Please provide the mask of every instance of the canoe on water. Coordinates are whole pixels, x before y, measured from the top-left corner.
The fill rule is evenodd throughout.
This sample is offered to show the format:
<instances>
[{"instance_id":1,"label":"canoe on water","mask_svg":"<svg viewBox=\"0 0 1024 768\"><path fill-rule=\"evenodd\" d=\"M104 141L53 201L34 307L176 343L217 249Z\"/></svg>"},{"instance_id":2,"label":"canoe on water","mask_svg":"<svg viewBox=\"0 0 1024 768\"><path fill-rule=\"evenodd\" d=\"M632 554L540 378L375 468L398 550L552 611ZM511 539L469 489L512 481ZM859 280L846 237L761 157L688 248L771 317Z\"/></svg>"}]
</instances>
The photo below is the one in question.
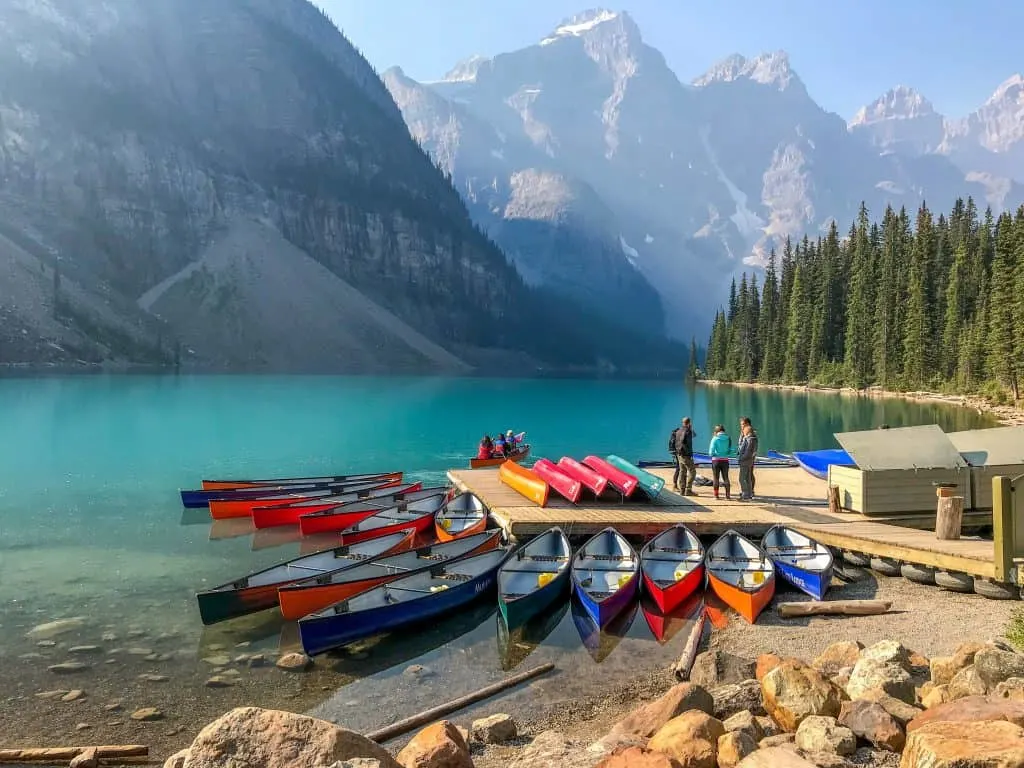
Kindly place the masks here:
<instances>
[{"instance_id":1,"label":"canoe on water","mask_svg":"<svg viewBox=\"0 0 1024 768\"><path fill-rule=\"evenodd\" d=\"M707 549L706 564L709 588L724 602L752 624L772 599L775 591L775 570L771 560L762 549L736 532L729 530Z\"/></svg>"},{"instance_id":2,"label":"canoe on water","mask_svg":"<svg viewBox=\"0 0 1024 768\"><path fill-rule=\"evenodd\" d=\"M412 529L418 534L425 533L433 527L435 514L443 507L446 497L443 492L420 500L411 502L404 506L391 506L362 519L340 532L340 539L343 544L352 544L377 538L399 530Z\"/></svg>"},{"instance_id":3,"label":"canoe on water","mask_svg":"<svg viewBox=\"0 0 1024 768\"><path fill-rule=\"evenodd\" d=\"M665 485L664 479L636 466L629 462L615 455L609 455L605 459L610 465L631 476L636 477L639 490L652 502L659 496Z\"/></svg>"},{"instance_id":4,"label":"canoe on water","mask_svg":"<svg viewBox=\"0 0 1024 768\"><path fill-rule=\"evenodd\" d=\"M302 491L312 491L328 489L339 489L371 483L401 483L403 472L396 472L364 477L355 480L294 483L276 485L254 486L236 489L220 490L180 490L182 505L187 508L207 508L212 500L245 499L279 493L292 493Z\"/></svg>"},{"instance_id":5,"label":"canoe on water","mask_svg":"<svg viewBox=\"0 0 1024 768\"><path fill-rule=\"evenodd\" d=\"M387 485L333 493L326 496L315 496L299 500L283 501L279 499L274 501L263 500L252 508L251 515L255 529L261 529L298 524L302 515L321 510L334 509L359 501L375 501L385 503L401 500L422 490L419 482L402 485Z\"/></svg>"},{"instance_id":6,"label":"canoe on water","mask_svg":"<svg viewBox=\"0 0 1024 768\"><path fill-rule=\"evenodd\" d=\"M350 546L344 546L291 560L196 594L202 623L207 625L278 606L278 589L282 586L317 575L323 574L410 549L415 539L415 531L402 531L367 542Z\"/></svg>"},{"instance_id":7,"label":"canoe on water","mask_svg":"<svg viewBox=\"0 0 1024 768\"><path fill-rule=\"evenodd\" d=\"M814 476L821 479L827 479L830 464L845 466L856 464L852 458L844 449L826 449L824 450L797 452L792 453L793 458L801 467Z\"/></svg>"},{"instance_id":8,"label":"canoe on water","mask_svg":"<svg viewBox=\"0 0 1024 768\"><path fill-rule=\"evenodd\" d=\"M496 616L498 650L503 672L508 672L519 665L546 639L550 636L560 624L569 608L570 600L562 600L533 616L526 622L516 627L509 628L503 616L499 611Z\"/></svg>"},{"instance_id":9,"label":"canoe on water","mask_svg":"<svg viewBox=\"0 0 1024 768\"><path fill-rule=\"evenodd\" d=\"M305 653L312 656L355 641L455 612L472 601L487 596L493 596L498 570L509 555L509 548L501 547L491 551L448 562L426 571L404 576L300 619L298 625L301 643Z\"/></svg>"},{"instance_id":10,"label":"canoe on water","mask_svg":"<svg viewBox=\"0 0 1024 768\"><path fill-rule=\"evenodd\" d=\"M639 588L639 558L626 539L613 528L606 528L586 542L577 552L572 562L571 571L574 590L582 606L600 628L604 627L634 601Z\"/></svg>"},{"instance_id":11,"label":"canoe on water","mask_svg":"<svg viewBox=\"0 0 1024 768\"><path fill-rule=\"evenodd\" d=\"M518 451L508 456L491 458L487 459L471 458L469 462L471 469L477 469L497 467L507 461L517 462L521 462L529 457L531 449L530 444L524 444Z\"/></svg>"},{"instance_id":12,"label":"canoe on water","mask_svg":"<svg viewBox=\"0 0 1024 768\"><path fill-rule=\"evenodd\" d=\"M603 627L599 627L592 616L577 597L569 600L571 617L585 648L595 663L601 664L611 654L630 631L638 612L638 601L633 601Z\"/></svg>"},{"instance_id":13,"label":"canoe on water","mask_svg":"<svg viewBox=\"0 0 1024 768\"><path fill-rule=\"evenodd\" d=\"M287 620L295 620L333 604L403 576L436 567L454 559L495 549L500 543L501 531L495 530L440 544L434 544L380 558L367 563L360 563L316 577L309 578L280 587L277 596L282 615Z\"/></svg>"},{"instance_id":14,"label":"canoe on water","mask_svg":"<svg viewBox=\"0 0 1024 768\"><path fill-rule=\"evenodd\" d=\"M594 471L608 479L609 483L625 498L629 498L638 486L637 478L609 464L606 460L594 455L583 458L582 463Z\"/></svg>"},{"instance_id":15,"label":"canoe on water","mask_svg":"<svg viewBox=\"0 0 1024 768\"><path fill-rule=\"evenodd\" d=\"M397 496L374 496L310 512L308 504L301 510L298 519L299 529L303 536L308 536L326 533L338 533L368 515L395 506L403 508L409 504L448 492L445 487L437 486L425 488L418 488ZM364 511L368 514L353 519L352 515Z\"/></svg>"},{"instance_id":16,"label":"canoe on water","mask_svg":"<svg viewBox=\"0 0 1024 768\"><path fill-rule=\"evenodd\" d=\"M698 537L684 525L678 524L652 538L641 550L640 557L644 588L661 611L670 613L684 602L699 589L703 587L705 575L705 550Z\"/></svg>"},{"instance_id":17,"label":"canoe on water","mask_svg":"<svg viewBox=\"0 0 1024 768\"><path fill-rule=\"evenodd\" d=\"M562 457L557 464L558 468L565 474L581 483L583 487L593 494L596 498L600 498L606 491L609 483L608 479L593 470L570 457Z\"/></svg>"},{"instance_id":18,"label":"canoe on water","mask_svg":"<svg viewBox=\"0 0 1024 768\"><path fill-rule=\"evenodd\" d=\"M401 482L403 472L397 472L387 472L301 477L258 479L243 479L201 480L202 490L211 491L253 488L265 486L328 484L362 482L387 476Z\"/></svg>"},{"instance_id":19,"label":"canoe on water","mask_svg":"<svg viewBox=\"0 0 1024 768\"><path fill-rule=\"evenodd\" d=\"M548 483L531 470L523 467L513 462L505 462L499 467L498 474L501 481L526 498L541 507L546 506L548 500L550 487Z\"/></svg>"},{"instance_id":20,"label":"canoe on water","mask_svg":"<svg viewBox=\"0 0 1024 768\"><path fill-rule=\"evenodd\" d=\"M525 623L565 595L569 582L571 547L567 538L561 528L552 528L521 547L504 564L498 574L498 594L499 608L508 628L513 629Z\"/></svg>"},{"instance_id":21,"label":"canoe on water","mask_svg":"<svg viewBox=\"0 0 1024 768\"><path fill-rule=\"evenodd\" d=\"M581 482L564 473L559 467L546 458L542 458L534 463L532 470L563 498L574 504L578 503L581 497L583 487Z\"/></svg>"},{"instance_id":22,"label":"canoe on water","mask_svg":"<svg viewBox=\"0 0 1024 768\"><path fill-rule=\"evenodd\" d=\"M435 517L435 530L438 540L443 542L485 531L487 527L489 511L480 499L474 493L460 493L445 504L437 513Z\"/></svg>"},{"instance_id":23,"label":"canoe on water","mask_svg":"<svg viewBox=\"0 0 1024 768\"><path fill-rule=\"evenodd\" d=\"M771 559L778 574L786 581L816 600L823 600L832 580L834 564L832 554L828 548L807 536L785 526L774 526L766 532L762 540L762 548Z\"/></svg>"},{"instance_id":24,"label":"canoe on water","mask_svg":"<svg viewBox=\"0 0 1024 768\"><path fill-rule=\"evenodd\" d=\"M386 481L374 481L353 486L345 486L270 493L263 493L242 499L211 500L209 506L212 519L225 519L241 517L251 517L254 509L258 507L275 506L315 500L343 494L347 495L353 493L357 494L357 498L368 496L381 489L414 490L419 487L419 483L403 485L390 480Z\"/></svg>"}]
</instances>

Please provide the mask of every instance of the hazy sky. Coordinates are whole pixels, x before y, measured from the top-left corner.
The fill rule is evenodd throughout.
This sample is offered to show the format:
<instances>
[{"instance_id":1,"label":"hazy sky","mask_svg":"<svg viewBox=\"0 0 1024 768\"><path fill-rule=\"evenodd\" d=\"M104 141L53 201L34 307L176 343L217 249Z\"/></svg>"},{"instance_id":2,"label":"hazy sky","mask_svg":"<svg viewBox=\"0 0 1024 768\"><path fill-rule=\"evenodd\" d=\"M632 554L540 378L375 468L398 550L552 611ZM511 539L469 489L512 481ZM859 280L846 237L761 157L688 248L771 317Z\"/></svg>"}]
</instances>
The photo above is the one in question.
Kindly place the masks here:
<instances>
[{"instance_id":1,"label":"hazy sky","mask_svg":"<svg viewBox=\"0 0 1024 768\"><path fill-rule=\"evenodd\" d=\"M945 114L959 117L977 107L1009 76L1024 69L1024 48L1019 41L1024 24L1024 3L1008 0L974 0L966 5L950 0L620 0L606 8L628 11L639 25L647 42L662 51L679 77L686 82L734 51L750 56L766 50L785 49L794 67L820 105L847 117L897 83L915 86ZM537 43L564 18L594 5L575 0L316 0L380 71L397 64L412 78L437 79L457 61L474 54L492 55Z\"/></svg>"}]
</instances>

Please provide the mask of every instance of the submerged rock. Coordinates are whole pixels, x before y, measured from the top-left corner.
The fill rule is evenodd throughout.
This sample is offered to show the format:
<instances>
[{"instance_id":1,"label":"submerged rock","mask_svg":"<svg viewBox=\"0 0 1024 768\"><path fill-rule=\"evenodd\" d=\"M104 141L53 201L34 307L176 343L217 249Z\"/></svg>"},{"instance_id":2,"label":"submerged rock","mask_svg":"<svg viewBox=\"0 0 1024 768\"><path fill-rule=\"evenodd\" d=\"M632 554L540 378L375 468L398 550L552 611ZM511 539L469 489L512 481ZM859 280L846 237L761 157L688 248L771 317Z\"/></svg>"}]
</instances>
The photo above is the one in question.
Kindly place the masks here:
<instances>
[{"instance_id":1,"label":"submerged rock","mask_svg":"<svg viewBox=\"0 0 1024 768\"><path fill-rule=\"evenodd\" d=\"M146 707L134 711L130 716L132 720L147 722L157 721L163 719L164 715L159 709L152 707Z\"/></svg>"},{"instance_id":2,"label":"submerged rock","mask_svg":"<svg viewBox=\"0 0 1024 768\"><path fill-rule=\"evenodd\" d=\"M85 672L91 669L91 665L81 662L65 662L49 666L48 670L56 674L72 674Z\"/></svg>"},{"instance_id":3,"label":"submerged rock","mask_svg":"<svg viewBox=\"0 0 1024 768\"><path fill-rule=\"evenodd\" d=\"M85 626L86 621L86 617L72 617L53 621L35 626L27 633L27 637L34 639L48 639L79 630Z\"/></svg>"},{"instance_id":4,"label":"submerged rock","mask_svg":"<svg viewBox=\"0 0 1024 768\"><path fill-rule=\"evenodd\" d=\"M73 689L60 697L62 702L71 702L85 698L86 694L82 689Z\"/></svg>"},{"instance_id":5,"label":"submerged rock","mask_svg":"<svg viewBox=\"0 0 1024 768\"><path fill-rule=\"evenodd\" d=\"M276 666L281 669L288 671L304 671L308 669L312 666L313 662L310 657L302 653L289 653L280 657L276 662Z\"/></svg>"}]
</instances>

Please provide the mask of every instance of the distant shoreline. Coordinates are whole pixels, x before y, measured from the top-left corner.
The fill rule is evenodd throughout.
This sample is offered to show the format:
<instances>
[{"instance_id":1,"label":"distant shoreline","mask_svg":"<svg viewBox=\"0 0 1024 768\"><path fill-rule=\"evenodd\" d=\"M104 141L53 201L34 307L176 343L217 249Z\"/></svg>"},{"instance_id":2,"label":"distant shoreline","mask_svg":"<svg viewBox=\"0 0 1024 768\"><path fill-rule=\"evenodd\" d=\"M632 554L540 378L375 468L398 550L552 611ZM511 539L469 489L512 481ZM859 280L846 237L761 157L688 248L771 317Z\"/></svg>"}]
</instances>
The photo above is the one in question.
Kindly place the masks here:
<instances>
[{"instance_id":1,"label":"distant shoreline","mask_svg":"<svg viewBox=\"0 0 1024 768\"><path fill-rule=\"evenodd\" d=\"M810 385L771 384L752 382L732 382L708 379L697 381L702 385L714 387L741 387L745 388L796 392L812 394L837 394L843 396L876 399L897 399L912 402L942 404L974 410L979 413L990 414L1004 426L1017 426L1024 425L1024 409L1010 405L994 405L983 397L970 395L951 395L924 391L904 392L886 390L880 387L870 387L863 389L829 387Z\"/></svg>"}]
</instances>

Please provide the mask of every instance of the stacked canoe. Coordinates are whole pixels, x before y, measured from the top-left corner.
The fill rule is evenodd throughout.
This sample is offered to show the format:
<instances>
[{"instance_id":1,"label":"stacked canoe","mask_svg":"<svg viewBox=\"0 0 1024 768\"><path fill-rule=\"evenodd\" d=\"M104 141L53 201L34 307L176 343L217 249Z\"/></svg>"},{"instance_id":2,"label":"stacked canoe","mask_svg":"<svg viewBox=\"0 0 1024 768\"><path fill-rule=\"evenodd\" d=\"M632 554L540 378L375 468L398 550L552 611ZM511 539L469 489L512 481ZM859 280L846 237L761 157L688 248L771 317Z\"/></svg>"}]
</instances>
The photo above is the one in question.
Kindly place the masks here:
<instances>
[{"instance_id":1,"label":"stacked canoe","mask_svg":"<svg viewBox=\"0 0 1024 768\"><path fill-rule=\"evenodd\" d=\"M530 469L508 461L498 469L501 481L541 508L547 505L551 491L572 504L577 504L585 497L592 499L614 498L618 500L638 498L653 502L660 494L665 484L663 479L615 455L604 456L589 455L578 461L570 457L562 457L557 463L545 458L538 459Z\"/></svg>"}]
</instances>

